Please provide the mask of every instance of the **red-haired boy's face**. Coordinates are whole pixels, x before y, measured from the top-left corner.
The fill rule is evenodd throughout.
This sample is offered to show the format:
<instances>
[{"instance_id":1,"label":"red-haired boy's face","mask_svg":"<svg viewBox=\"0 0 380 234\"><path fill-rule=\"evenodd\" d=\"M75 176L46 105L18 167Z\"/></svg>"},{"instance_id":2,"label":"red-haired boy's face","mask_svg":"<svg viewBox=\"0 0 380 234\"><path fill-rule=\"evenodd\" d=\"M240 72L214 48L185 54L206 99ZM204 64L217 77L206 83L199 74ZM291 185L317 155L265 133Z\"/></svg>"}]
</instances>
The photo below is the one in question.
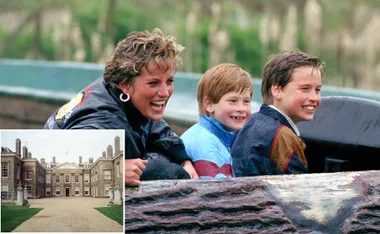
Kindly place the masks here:
<instances>
[{"instance_id":1,"label":"red-haired boy's face","mask_svg":"<svg viewBox=\"0 0 380 234\"><path fill-rule=\"evenodd\" d=\"M209 112L210 116L214 118L227 128L227 130L232 131L240 130L244 125L247 121L250 115L251 109L251 95L250 91L246 91L242 93L238 92L229 92L222 96L218 103L210 103L206 109Z\"/></svg>"},{"instance_id":2,"label":"red-haired boy's face","mask_svg":"<svg viewBox=\"0 0 380 234\"><path fill-rule=\"evenodd\" d=\"M320 92L322 84L321 83L321 76L319 71L311 66L302 66L304 67L299 67L293 70L291 78L289 83L284 87L272 86L273 105L289 117L295 123L306 120L312 120L315 112L321 101Z\"/></svg>"}]
</instances>

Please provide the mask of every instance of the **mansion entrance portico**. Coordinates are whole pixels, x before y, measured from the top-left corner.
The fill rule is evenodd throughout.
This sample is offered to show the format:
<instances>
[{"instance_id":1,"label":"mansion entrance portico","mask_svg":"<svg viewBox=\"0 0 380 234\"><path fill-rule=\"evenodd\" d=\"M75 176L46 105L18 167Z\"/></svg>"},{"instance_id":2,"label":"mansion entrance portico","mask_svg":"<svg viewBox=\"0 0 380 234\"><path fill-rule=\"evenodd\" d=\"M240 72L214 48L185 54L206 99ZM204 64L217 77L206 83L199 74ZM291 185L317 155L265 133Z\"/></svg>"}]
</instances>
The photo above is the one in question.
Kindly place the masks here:
<instances>
[{"instance_id":1,"label":"mansion entrance portico","mask_svg":"<svg viewBox=\"0 0 380 234\"><path fill-rule=\"evenodd\" d=\"M46 192L45 197L54 196L66 196L64 197L73 196L89 196L91 188L89 177L90 179L90 170L82 168L74 164L68 163L64 163L53 168L45 170L46 182L46 186L45 190Z\"/></svg>"}]
</instances>

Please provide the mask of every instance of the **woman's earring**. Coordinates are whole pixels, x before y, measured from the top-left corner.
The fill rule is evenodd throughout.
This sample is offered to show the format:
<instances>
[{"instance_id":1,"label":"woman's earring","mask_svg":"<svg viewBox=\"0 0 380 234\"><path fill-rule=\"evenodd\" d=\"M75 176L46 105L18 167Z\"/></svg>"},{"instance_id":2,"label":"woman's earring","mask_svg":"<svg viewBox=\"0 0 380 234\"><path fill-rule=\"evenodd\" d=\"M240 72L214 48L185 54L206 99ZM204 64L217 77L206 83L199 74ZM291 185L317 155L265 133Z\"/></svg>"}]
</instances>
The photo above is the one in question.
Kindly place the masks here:
<instances>
[{"instance_id":1,"label":"woman's earring","mask_svg":"<svg viewBox=\"0 0 380 234\"><path fill-rule=\"evenodd\" d=\"M123 102L128 102L130 98L130 96L127 92L127 94L121 93L119 98L121 98L119 99ZM125 96L127 97L124 97Z\"/></svg>"}]
</instances>

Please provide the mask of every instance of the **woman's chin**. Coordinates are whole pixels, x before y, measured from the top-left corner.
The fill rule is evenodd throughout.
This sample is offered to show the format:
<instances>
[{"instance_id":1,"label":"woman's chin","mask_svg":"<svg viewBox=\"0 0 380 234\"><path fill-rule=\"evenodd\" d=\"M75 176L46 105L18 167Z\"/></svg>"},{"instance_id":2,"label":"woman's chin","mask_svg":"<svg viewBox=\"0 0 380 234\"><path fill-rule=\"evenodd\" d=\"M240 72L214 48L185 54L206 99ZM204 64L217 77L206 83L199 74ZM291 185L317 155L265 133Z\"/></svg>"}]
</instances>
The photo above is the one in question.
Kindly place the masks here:
<instances>
[{"instance_id":1,"label":"woman's chin","mask_svg":"<svg viewBox=\"0 0 380 234\"><path fill-rule=\"evenodd\" d=\"M148 115L144 117L146 117L148 119L155 121L159 120L163 118L163 113L148 113Z\"/></svg>"}]
</instances>

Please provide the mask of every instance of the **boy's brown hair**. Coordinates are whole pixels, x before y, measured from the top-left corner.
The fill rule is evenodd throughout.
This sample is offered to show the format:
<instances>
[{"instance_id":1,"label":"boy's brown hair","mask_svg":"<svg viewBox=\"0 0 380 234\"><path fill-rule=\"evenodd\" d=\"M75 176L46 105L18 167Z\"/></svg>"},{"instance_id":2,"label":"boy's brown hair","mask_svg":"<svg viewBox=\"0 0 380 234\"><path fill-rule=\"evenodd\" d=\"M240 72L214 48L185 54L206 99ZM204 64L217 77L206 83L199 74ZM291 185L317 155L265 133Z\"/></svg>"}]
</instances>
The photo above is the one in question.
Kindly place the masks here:
<instances>
[{"instance_id":1,"label":"boy's brown hair","mask_svg":"<svg viewBox=\"0 0 380 234\"><path fill-rule=\"evenodd\" d=\"M207 70L201 79L198 85L197 96L199 114L209 116L208 112L203 105L203 101L205 97L208 97L212 103L218 103L223 95L229 92L238 92L243 93L250 90L250 95L252 98L252 93L253 87L252 78L250 74L242 69L238 65L227 63L222 63Z\"/></svg>"},{"instance_id":2,"label":"boy's brown hair","mask_svg":"<svg viewBox=\"0 0 380 234\"><path fill-rule=\"evenodd\" d=\"M278 85L283 88L290 82L292 77L292 73L296 68L306 66L311 66L315 69L320 72L321 77L323 77L325 73L325 63L316 57L312 57L302 52L296 51L285 51L281 53L273 56L268 63L264 67L261 91L263 103L268 105L273 104L273 99L271 91L271 87L274 85Z\"/></svg>"}]
</instances>

